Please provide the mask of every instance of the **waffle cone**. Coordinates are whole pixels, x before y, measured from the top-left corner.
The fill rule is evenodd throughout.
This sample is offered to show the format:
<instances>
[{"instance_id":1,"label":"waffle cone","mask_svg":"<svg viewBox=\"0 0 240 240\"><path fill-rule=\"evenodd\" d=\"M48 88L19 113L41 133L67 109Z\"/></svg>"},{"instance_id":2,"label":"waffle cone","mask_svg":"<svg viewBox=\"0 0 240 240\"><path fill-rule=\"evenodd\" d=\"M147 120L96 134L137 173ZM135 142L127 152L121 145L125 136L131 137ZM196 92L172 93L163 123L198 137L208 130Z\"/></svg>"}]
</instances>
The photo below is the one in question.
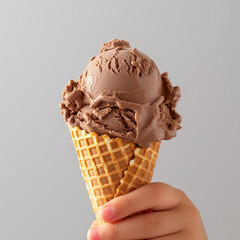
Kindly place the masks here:
<instances>
[{"instance_id":1,"label":"waffle cone","mask_svg":"<svg viewBox=\"0 0 240 240\"><path fill-rule=\"evenodd\" d=\"M160 142L152 142L149 148L140 148L135 145L135 143L130 142L126 142L119 138L110 138L107 134L99 136L96 132L88 133L78 127L73 128L69 126L70 131L74 145L79 161L80 166L94 212L99 223L103 223L100 217L99 211L102 205L116 197L120 196L136 189L145 184L150 183L158 154L158 151L160 146Z\"/></svg>"},{"instance_id":2,"label":"waffle cone","mask_svg":"<svg viewBox=\"0 0 240 240\"><path fill-rule=\"evenodd\" d=\"M138 148L140 147L135 148L134 153L134 157L129 163L128 169L124 172L124 177L120 180L120 184L117 189L115 196L116 197L123 195L137 189L142 186L151 182L152 177L158 155L158 153L160 146L160 142L152 142L149 148Z\"/></svg>"}]
</instances>

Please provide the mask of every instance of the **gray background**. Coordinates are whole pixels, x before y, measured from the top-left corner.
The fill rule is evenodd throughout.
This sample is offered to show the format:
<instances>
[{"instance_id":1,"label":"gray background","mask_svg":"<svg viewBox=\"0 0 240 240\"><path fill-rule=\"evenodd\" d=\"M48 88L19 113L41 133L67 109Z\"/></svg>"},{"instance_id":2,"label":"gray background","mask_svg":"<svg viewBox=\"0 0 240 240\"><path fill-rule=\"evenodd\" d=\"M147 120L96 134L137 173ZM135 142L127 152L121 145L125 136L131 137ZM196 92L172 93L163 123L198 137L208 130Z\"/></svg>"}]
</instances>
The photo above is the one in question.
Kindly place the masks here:
<instances>
[{"instance_id":1,"label":"gray background","mask_svg":"<svg viewBox=\"0 0 240 240\"><path fill-rule=\"evenodd\" d=\"M101 44L114 38L126 39L134 46L153 58L161 72L168 71L173 84L181 87L183 97L177 107L183 118L182 129L176 138L167 142L163 142L155 172L154 181L164 181L185 191L200 210L209 238L221 240L240 238L239 230L240 218L239 162L240 146L240 96L239 63L240 47L239 16L240 6L239 1L205 1L181 1L177 0L153 1L132 0L118 1L67 1L47 0L16 1L0 0L0 107L1 111L0 130L0 240L41 240L86 239L86 232L94 217L68 130L59 112L58 104L61 100L61 90L70 79L76 80L92 56L96 55L101 48Z\"/></svg>"}]
</instances>

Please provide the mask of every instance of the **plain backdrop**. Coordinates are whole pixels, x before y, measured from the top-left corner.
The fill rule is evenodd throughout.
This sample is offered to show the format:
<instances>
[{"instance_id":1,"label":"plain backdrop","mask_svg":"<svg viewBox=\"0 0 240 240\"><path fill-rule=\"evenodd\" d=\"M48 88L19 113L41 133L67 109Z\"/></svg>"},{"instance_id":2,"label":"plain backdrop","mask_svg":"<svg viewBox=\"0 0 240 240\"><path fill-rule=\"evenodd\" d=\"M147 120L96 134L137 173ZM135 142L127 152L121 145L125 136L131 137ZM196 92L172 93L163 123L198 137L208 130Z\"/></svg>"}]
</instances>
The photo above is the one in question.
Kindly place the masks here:
<instances>
[{"instance_id":1,"label":"plain backdrop","mask_svg":"<svg viewBox=\"0 0 240 240\"><path fill-rule=\"evenodd\" d=\"M240 157L240 80L239 76L240 64L240 16L240 1L204 0L199 1L185 0L124 0L120 1L106 0L86 1L62 0L0 0L0 159L0 240L73 240L86 239L86 233L94 216L78 164L77 157L66 125L60 113L58 104L61 100L61 91L70 79L76 80L83 71L91 57L97 55L103 43L115 38L128 40L130 44L150 56L157 64L161 72L168 71L172 83L181 87L182 97L177 109L183 118L182 127L175 139L163 142L154 175L154 181L163 181L185 191L200 211L210 240L240 239L240 190L239 185Z\"/></svg>"}]
</instances>

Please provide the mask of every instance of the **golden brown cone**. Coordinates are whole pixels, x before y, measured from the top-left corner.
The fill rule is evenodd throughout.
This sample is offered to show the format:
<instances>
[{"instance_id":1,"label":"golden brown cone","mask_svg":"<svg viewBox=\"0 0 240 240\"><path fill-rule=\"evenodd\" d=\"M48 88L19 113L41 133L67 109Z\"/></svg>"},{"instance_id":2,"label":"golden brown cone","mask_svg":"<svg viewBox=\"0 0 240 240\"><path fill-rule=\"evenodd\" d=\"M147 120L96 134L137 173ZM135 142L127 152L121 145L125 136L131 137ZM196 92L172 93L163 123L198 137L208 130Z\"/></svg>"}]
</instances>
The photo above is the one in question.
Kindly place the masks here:
<instances>
[{"instance_id":1,"label":"golden brown cone","mask_svg":"<svg viewBox=\"0 0 240 240\"><path fill-rule=\"evenodd\" d=\"M155 165L160 145L159 141L152 143L149 148L142 148L136 147L135 143L130 142L126 142L119 138L111 138L107 135L102 135L100 136L94 132L88 133L78 127L73 128L69 126L70 131L77 155L79 160L80 166L87 188L88 192L94 212L99 223L103 223L100 217L99 212L102 205L114 198L129 192L138 188L145 184L150 183Z\"/></svg>"},{"instance_id":2,"label":"golden brown cone","mask_svg":"<svg viewBox=\"0 0 240 240\"><path fill-rule=\"evenodd\" d=\"M119 197L117 196L123 195L137 189L142 186L151 182L152 177L158 155L158 153L160 146L160 142L152 142L149 148L141 148L137 147L134 151L134 159L129 162L129 164L128 168L124 173L124 177L120 180L120 184L117 189L117 191L114 197Z\"/></svg>"}]
</instances>

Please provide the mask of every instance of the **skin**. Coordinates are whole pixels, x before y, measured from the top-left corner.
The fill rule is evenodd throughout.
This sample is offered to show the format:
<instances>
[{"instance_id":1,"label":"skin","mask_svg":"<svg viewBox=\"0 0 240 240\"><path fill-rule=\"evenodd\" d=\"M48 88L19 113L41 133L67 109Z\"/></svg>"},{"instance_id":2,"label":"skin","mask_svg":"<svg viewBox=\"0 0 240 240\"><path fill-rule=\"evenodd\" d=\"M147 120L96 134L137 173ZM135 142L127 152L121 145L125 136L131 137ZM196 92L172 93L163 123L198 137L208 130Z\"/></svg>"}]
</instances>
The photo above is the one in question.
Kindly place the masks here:
<instances>
[{"instance_id":1,"label":"skin","mask_svg":"<svg viewBox=\"0 0 240 240\"><path fill-rule=\"evenodd\" d=\"M107 223L99 226L95 220L88 232L88 240L141 240L145 239L156 240L208 240L200 214L198 210L186 195L185 193L166 184L162 183L151 183L125 195L119 197L105 204L101 210L101 217ZM133 216L129 216L142 211L145 211L144 213ZM149 211L146 212L146 209L152 209Z\"/></svg>"}]
</instances>

